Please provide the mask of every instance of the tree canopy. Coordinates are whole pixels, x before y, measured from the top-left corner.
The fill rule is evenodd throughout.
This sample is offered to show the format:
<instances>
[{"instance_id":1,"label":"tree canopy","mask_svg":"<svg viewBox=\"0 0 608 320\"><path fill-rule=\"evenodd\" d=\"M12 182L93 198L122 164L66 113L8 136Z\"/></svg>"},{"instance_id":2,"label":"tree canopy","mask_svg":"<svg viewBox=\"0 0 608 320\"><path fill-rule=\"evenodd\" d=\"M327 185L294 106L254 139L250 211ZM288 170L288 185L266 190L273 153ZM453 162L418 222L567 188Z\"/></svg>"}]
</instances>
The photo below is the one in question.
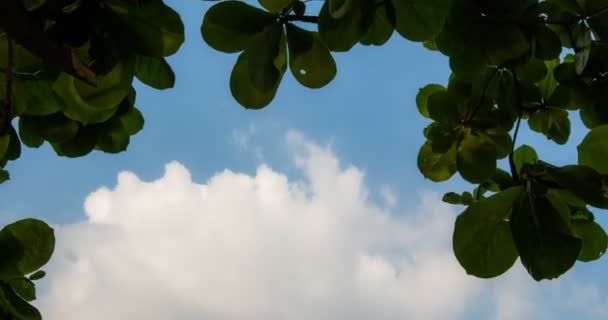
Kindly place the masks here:
<instances>
[{"instance_id":1,"label":"tree canopy","mask_svg":"<svg viewBox=\"0 0 608 320\"><path fill-rule=\"evenodd\" d=\"M420 115L430 122L423 132L426 141L418 152L418 167L425 177L437 183L448 180L457 174L475 187L472 191L445 193L443 201L465 207L456 220L452 244L457 259L468 274L483 278L499 277L519 259L534 280L555 279L572 268L576 261L594 261L606 252L608 237L590 210L608 208L608 95L608 0L327 0L317 3L298 0L260 0L256 3L227 0L211 4L201 23L201 38L207 45L224 53L238 53L228 85L235 100L247 109L260 109L271 103L288 68L298 83L309 88L321 88L333 80L338 69L332 54L351 50L355 45L380 46L396 35L448 56L451 70L446 86L432 83L420 89L415 102L398 102L417 106ZM174 54L184 41L184 27L179 15L161 0L7 0L0 3L0 183L9 179L6 164L19 158L22 145L35 149L48 142L60 157L82 157L95 150L111 153L126 151L130 138L142 129L145 118L135 106L134 78L155 89L168 89L174 86L175 76L165 57ZM41 319L40 313L27 302L35 299L34 281L45 275L40 269L50 258L54 245L53 230L40 220L26 219L9 225L0 231L0 316L9 319ZM570 117L579 114L588 132L577 148L578 163L560 167L538 157L533 147L517 141L522 122L557 145L565 145L571 134ZM504 159L505 171L498 165Z\"/></svg>"}]
</instances>

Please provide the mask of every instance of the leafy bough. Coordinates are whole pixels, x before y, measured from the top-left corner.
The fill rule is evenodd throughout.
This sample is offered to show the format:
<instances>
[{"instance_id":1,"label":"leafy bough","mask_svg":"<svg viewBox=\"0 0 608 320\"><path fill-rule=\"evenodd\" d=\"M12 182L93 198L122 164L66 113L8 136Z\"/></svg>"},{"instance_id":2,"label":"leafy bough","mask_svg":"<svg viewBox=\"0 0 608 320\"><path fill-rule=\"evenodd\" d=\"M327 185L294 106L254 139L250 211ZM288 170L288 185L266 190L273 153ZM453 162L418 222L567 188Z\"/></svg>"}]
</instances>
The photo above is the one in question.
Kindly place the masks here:
<instances>
[{"instance_id":1,"label":"leafy bough","mask_svg":"<svg viewBox=\"0 0 608 320\"><path fill-rule=\"evenodd\" d=\"M231 73L230 86L232 95L243 107L257 109L267 106L276 94L287 67L299 83L310 88L323 87L335 77L336 68L332 53L348 51L356 45L383 45L394 33L448 56L452 73L446 86L431 84L420 89L416 102L420 114L432 122L423 131L426 140L418 154L418 167L425 177L435 182L446 181L458 173L464 180L476 185L473 192L447 193L443 201L467 207L456 220L453 238L454 252L459 262L469 274L484 278L496 277L511 268L518 258L535 280L556 278L568 270L578 261L591 261L600 258L606 250L608 241L605 231L595 221L590 207L608 209L608 166L605 161L608 150L608 117L606 93L608 86L608 1L602 0L502 0L494 1L472 0L325 0L315 16L306 15L308 2L293 0L259 0L259 7L232 0L214 4L205 15L201 29L203 39L211 47L226 53L241 52ZM522 122L560 146L568 141L571 131L570 114L578 112L589 132L578 147L579 163L559 168L541 160L531 146L523 145L517 148L517 138ZM300 29L301 24L316 27L315 31ZM500 159L505 159L507 172L499 167Z\"/></svg>"}]
</instances>

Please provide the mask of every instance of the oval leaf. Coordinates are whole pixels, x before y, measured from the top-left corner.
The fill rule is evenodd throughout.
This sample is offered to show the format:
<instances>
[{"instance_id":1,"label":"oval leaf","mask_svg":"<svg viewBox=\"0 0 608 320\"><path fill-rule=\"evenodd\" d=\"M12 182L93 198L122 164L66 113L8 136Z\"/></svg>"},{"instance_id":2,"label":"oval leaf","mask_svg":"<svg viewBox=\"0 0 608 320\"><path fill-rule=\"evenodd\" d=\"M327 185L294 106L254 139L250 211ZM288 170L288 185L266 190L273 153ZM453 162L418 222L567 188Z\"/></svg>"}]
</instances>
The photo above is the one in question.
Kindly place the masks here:
<instances>
[{"instance_id":1,"label":"oval leaf","mask_svg":"<svg viewBox=\"0 0 608 320\"><path fill-rule=\"evenodd\" d=\"M287 24L287 38L289 50L289 63L291 71L295 78L303 85L310 88L319 88L324 86L330 82L336 75L336 64L329 50L320 40L317 34L300 28L292 24Z\"/></svg>"},{"instance_id":2,"label":"oval leaf","mask_svg":"<svg viewBox=\"0 0 608 320\"><path fill-rule=\"evenodd\" d=\"M458 261L469 274L482 278L488 278L495 277L504 273L514 264L518 256L511 233L508 218L514 203L523 192L523 188L519 186L511 188L475 203L469 206L456 220L453 238L453 249Z\"/></svg>"},{"instance_id":3,"label":"oval leaf","mask_svg":"<svg viewBox=\"0 0 608 320\"><path fill-rule=\"evenodd\" d=\"M3 228L0 232L0 264L0 278L7 276L24 275L31 273L37 270L48 262L54 250L55 243L54 230L42 221L34 219L24 219L8 225Z\"/></svg>"},{"instance_id":4,"label":"oval leaf","mask_svg":"<svg viewBox=\"0 0 608 320\"><path fill-rule=\"evenodd\" d=\"M574 234L578 237L582 239L582 248L578 258L578 260L586 262L597 260L605 253L608 247L608 237L602 227L594 221L584 220L573 220L571 225Z\"/></svg>"},{"instance_id":5,"label":"oval leaf","mask_svg":"<svg viewBox=\"0 0 608 320\"><path fill-rule=\"evenodd\" d=\"M425 177L435 182L447 181L456 171L456 149L455 145L446 152L439 154L433 152L431 144L427 141L421 148L418 155L418 168Z\"/></svg>"},{"instance_id":6,"label":"oval leaf","mask_svg":"<svg viewBox=\"0 0 608 320\"><path fill-rule=\"evenodd\" d=\"M579 164L588 166L603 174L608 174L608 155L608 125L603 125L591 129L578 147L578 160Z\"/></svg>"},{"instance_id":7,"label":"oval leaf","mask_svg":"<svg viewBox=\"0 0 608 320\"><path fill-rule=\"evenodd\" d=\"M247 46L251 38L263 30L267 26L277 21L277 16L263 10L256 8L241 1L223 1L209 8L204 17L201 29L201 33L204 40L211 47L219 51L230 53L243 51Z\"/></svg>"},{"instance_id":8,"label":"oval leaf","mask_svg":"<svg viewBox=\"0 0 608 320\"><path fill-rule=\"evenodd\" d=\"M404 37L413 41L423 41L432 39L441 31L451 6L451 0L436 0L432 1L424 0L395 0L394 2L396 17L396 30Z\"/></svg>"},{"instance_id":9,"label":"oval leaf","mask_svg":"<svg viewBox=\"0 0 608 320\"><path fill-rule=\"evenodd\" d=\"M466 134L459 145L457 155L457 165L458 171L464 179L472 183L481 183L492 177L496 170L497 165L495 148L492 143L482 137L471 134Z\"/></svg>"}]
</instances>

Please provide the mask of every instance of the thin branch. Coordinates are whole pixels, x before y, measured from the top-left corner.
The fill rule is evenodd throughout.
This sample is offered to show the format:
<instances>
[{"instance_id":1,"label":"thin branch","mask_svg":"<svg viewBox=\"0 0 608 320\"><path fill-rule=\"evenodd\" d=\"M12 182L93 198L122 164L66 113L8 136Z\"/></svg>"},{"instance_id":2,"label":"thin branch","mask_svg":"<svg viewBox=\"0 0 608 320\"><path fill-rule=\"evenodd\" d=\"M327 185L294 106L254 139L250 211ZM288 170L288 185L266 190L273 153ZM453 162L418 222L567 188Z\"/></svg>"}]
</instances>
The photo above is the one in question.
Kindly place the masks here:
<instances>
[{"instance_id":1,"label":"thin branch","mask_svg":"<svg viewBox=\"0 0 608 320\"><path fill-rule=\"evenodd\" d=\"M494 78L498 73L498 67L492 74L484 85L484 87L481 94L480 99L478 103L475 107L471 114L466 118L468 122L472 121L480 110L483 104L488 89L494 79Z\"/></svg>"},{"instance_id":2,"label":"thin branch","mask_svg":"<svg viewBox=\"0 0 608 320\"><path fill-rule=\"evenodd\" d=\"M511 174L515 182L520 182L520 177L517 171L514 159L514 153L518 135L522 119L522 108L521 97L519 93L519 88L520 84L515 70L511 70L513 76L514 86L514 91L516 103L518 110L518 118L514 132L512 144L511 151L508 158L509 159L509 163Z\"/></svg>"},{"instance_id":3,"label":"thin branch","mask_svg":"<svg viewBox=\"0 0 608 320\"><path fill-rule=\"evenodd\" d=\"M512 175L515 182L519 182L520 180L519 173L518 175L514 159L514 154L516 142L519 131L522 118L520 112L520 114L517 121L515 130L513 138L512 149L508 157L510 169Z\"/></svg>"}]
</instances>

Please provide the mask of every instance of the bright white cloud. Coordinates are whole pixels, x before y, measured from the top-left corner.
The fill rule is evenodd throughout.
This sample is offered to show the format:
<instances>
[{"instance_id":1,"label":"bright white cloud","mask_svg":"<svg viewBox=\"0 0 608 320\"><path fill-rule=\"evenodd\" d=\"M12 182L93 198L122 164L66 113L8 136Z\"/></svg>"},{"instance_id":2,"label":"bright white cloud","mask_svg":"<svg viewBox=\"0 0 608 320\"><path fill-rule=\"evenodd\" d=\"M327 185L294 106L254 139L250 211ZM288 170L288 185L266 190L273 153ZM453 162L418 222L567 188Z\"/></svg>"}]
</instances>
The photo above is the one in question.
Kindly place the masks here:
<instances>
[{"instance_id":1,"label":"bright white cloud","mask_svg":"<svg viewBox=\"0 0 608 320\"><path fill-rule=\"evenodd\" d=\"M298 132L289 132L286 140L305 179L294 181L262 164L252 176L226 170L217 174L203 184L193 182L187 169L175 162L167 165L164 176L153 182L143 182L131 172L120 173L115 189L102 188L88 196L85 203L86 221L57 228L57 248L45 282L47 289L38 303L48 320L146 319L281 320L325 320L462 319L473 304L489 298L481 292L493 290L497 308L491 314L500 320L523 319L531 312L528 298L521 299L526 288L516 284L496 290L465 274L453 257L450 240L455 212L432 193L422 193L419 206L400 212L393 208L395 201L393 192L385 191L386 205L376 205L369 199L362 171L353 166L343 167L331 150L308 141ZM519 308L515 314L511 307Z\"/></svg>"}]
</instances>

